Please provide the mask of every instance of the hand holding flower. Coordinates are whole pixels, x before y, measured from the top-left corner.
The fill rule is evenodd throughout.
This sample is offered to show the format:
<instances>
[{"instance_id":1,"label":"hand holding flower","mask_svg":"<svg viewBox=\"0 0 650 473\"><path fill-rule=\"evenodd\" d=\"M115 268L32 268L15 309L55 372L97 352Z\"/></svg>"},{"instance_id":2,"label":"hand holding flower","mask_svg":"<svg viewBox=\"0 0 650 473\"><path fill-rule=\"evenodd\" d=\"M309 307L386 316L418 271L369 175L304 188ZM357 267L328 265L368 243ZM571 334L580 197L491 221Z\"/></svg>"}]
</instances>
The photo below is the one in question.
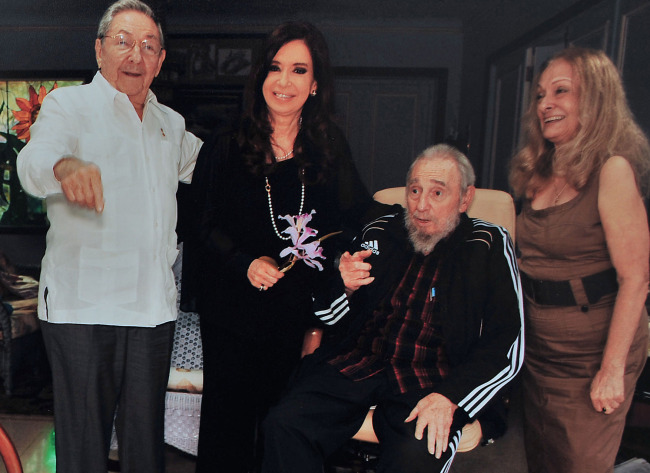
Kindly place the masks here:
<instances>
[{"instance_id":1,"label":"hand holding flower","mask_svg":"<svg viewBox=\"0 0 650 473\"><path fill-rule=\"evenodd\" d=\"M320 246L320 242L332 236L342 232L335 232L328 234L309 243L305 243L307 239L316 235L318 231L307 226L316 210L312 210L310 213L293 216L287 215L278 217L285 220L289 223L289 227L282 232L290 235L293 245L284 249L280 254L281 258L291 254L291 258L278 269L284 273L293 267L298 260L303 260L307 265L320 271L324 270L322 264L316 260L316 258L325 259L322 253L323 249Z\"/></svg>"},{"instance_id":2,"label":"hand holding flower","mask_svg":"<svg viewBox=\"0 0 650 473\"><path fill-rule=\"evenodd\" d=\"M252 286L261 290L265 290L274 286L278 280L285 276L284 274L277 269L277 264L273 258L266 256L262 256L251 263L247 272L247 276Z\"/></svg>"}]
</instances>

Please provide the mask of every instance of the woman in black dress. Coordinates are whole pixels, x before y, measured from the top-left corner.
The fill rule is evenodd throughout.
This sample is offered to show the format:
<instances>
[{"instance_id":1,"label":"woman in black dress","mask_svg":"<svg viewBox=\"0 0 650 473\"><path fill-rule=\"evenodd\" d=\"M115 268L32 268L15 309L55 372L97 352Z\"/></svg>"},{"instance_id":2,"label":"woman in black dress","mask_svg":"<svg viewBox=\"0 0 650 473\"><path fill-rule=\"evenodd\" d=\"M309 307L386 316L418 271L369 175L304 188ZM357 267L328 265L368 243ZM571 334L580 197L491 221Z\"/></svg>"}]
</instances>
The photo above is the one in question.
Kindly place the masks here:
<instances>
[{"instance_id":1,"label":"woman in black dress","mask_svg":"<svg viewBox=\"0 0 650 473\"><path fill-rule=\"evenodd\" d=\"M281 272L278 268L290 258L284 254L293 243L288 233L289 221L279 217L310 214L308 227L317 230L318 235L307 239L307 243L332 232L354 230L374 205L354 166L347 142L332 120L333 82L327 46L321 33L312 24L292 22L281 25L269 37L260 62L252 71L246 91L246 104L240 127L236 132L219 134L203 146L192 183L195 207L201 223L190 241L186 240L183 288L200 314L204 355L204 381L197 472L255 472L261 452L256 451L259 424L269 407L279 397L300 357L303 337L307 328L317 323L312 308L312 293L333 262L338 236L323 243L325 258L315 257L308 263L298 260L289 271Z\"/></svg>"}]
</instances>

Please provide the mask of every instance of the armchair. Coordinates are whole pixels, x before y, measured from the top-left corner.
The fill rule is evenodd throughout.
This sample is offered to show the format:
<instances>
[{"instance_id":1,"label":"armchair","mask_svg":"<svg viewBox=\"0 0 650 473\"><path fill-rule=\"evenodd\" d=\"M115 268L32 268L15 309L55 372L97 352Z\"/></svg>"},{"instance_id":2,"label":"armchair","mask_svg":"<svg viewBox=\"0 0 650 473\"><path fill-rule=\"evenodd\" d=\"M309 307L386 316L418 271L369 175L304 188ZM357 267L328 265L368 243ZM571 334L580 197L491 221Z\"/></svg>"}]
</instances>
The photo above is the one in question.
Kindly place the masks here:
<instances>
[{"instance_id":1,"label":"armchair","mask_svg":"<svg viewBox=\"0 0 650 473\"><path fill-rule=\"evenodd\" d=\"M515 209L513 199L508 193L497 190L477 188L474 198L467 211L468 216L500 225L506 228L514 242L515 230ZM469 451L478 445L482 437L480 422L477 420L465 426L457 452ZM375 193L373 197L376 201L386 204L394 204L398 203L405 207L405 187L395 187L381 190ZM353 439L367 442L378 443L372 424L373 408L371 408L358 432L354 435ZM314 351L320 341L322 333L319 329L312 329L306 333L303 345L303 355Z\"/></svg>"}]
</instances>

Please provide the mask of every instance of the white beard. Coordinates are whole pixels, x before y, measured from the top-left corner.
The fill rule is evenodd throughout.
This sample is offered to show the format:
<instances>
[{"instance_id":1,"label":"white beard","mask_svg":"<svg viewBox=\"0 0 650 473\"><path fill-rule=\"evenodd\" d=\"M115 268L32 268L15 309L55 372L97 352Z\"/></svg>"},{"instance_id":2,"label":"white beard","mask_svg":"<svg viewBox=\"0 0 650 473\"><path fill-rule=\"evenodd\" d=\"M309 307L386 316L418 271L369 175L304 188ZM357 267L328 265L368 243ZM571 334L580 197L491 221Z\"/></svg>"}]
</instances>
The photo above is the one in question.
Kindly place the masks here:
<instances>
[{"instance_id":1,"label":"white beard","mask_svg":"<svg viewBox=\"0 0 650 473\"><path fill-rule=\"evenodd\" d=\"M441 231L433 234L428 234L419 230L414 223L409 212L405 211L404 217L405 225L408 231L410 240L416 252L426 255L430 254L434 249L438 242L450 235L458 225L460 220L460 214L456 213L447 218Z\"/></svg>"}]
</instances>

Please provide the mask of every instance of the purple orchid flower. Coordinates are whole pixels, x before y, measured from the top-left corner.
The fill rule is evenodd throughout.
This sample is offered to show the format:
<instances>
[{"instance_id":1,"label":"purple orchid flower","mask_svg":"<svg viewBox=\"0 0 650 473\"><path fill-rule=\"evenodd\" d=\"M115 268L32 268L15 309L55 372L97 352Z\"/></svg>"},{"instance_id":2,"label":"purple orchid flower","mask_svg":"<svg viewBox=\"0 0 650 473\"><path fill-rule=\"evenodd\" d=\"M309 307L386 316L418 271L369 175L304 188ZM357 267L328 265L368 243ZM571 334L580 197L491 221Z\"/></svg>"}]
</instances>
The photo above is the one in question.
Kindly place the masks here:
<instances>
[{"instance_id":1,"label":"purple orchid flower","mask_svg":"<svg viewBox=\"0 0 650 473\"><path fill-rule=\"evenodd\" d=\"M302 260L309 266L322 272L323 268L321 263L315 260L316 258L325 259L322 253L323 249L320 246L320 238L306 244L306 240L318 234L318 231L306 225L312 220L312 215L317 212L313 211L296 216L287 215L278 217L285 220L289 223L289 227L281 232L288 234L291 238L293 245L288 247L281 251L280 258L291 255L289 264L285 270L288 270L298 260Z\"/></svg>"}]
</instances>

